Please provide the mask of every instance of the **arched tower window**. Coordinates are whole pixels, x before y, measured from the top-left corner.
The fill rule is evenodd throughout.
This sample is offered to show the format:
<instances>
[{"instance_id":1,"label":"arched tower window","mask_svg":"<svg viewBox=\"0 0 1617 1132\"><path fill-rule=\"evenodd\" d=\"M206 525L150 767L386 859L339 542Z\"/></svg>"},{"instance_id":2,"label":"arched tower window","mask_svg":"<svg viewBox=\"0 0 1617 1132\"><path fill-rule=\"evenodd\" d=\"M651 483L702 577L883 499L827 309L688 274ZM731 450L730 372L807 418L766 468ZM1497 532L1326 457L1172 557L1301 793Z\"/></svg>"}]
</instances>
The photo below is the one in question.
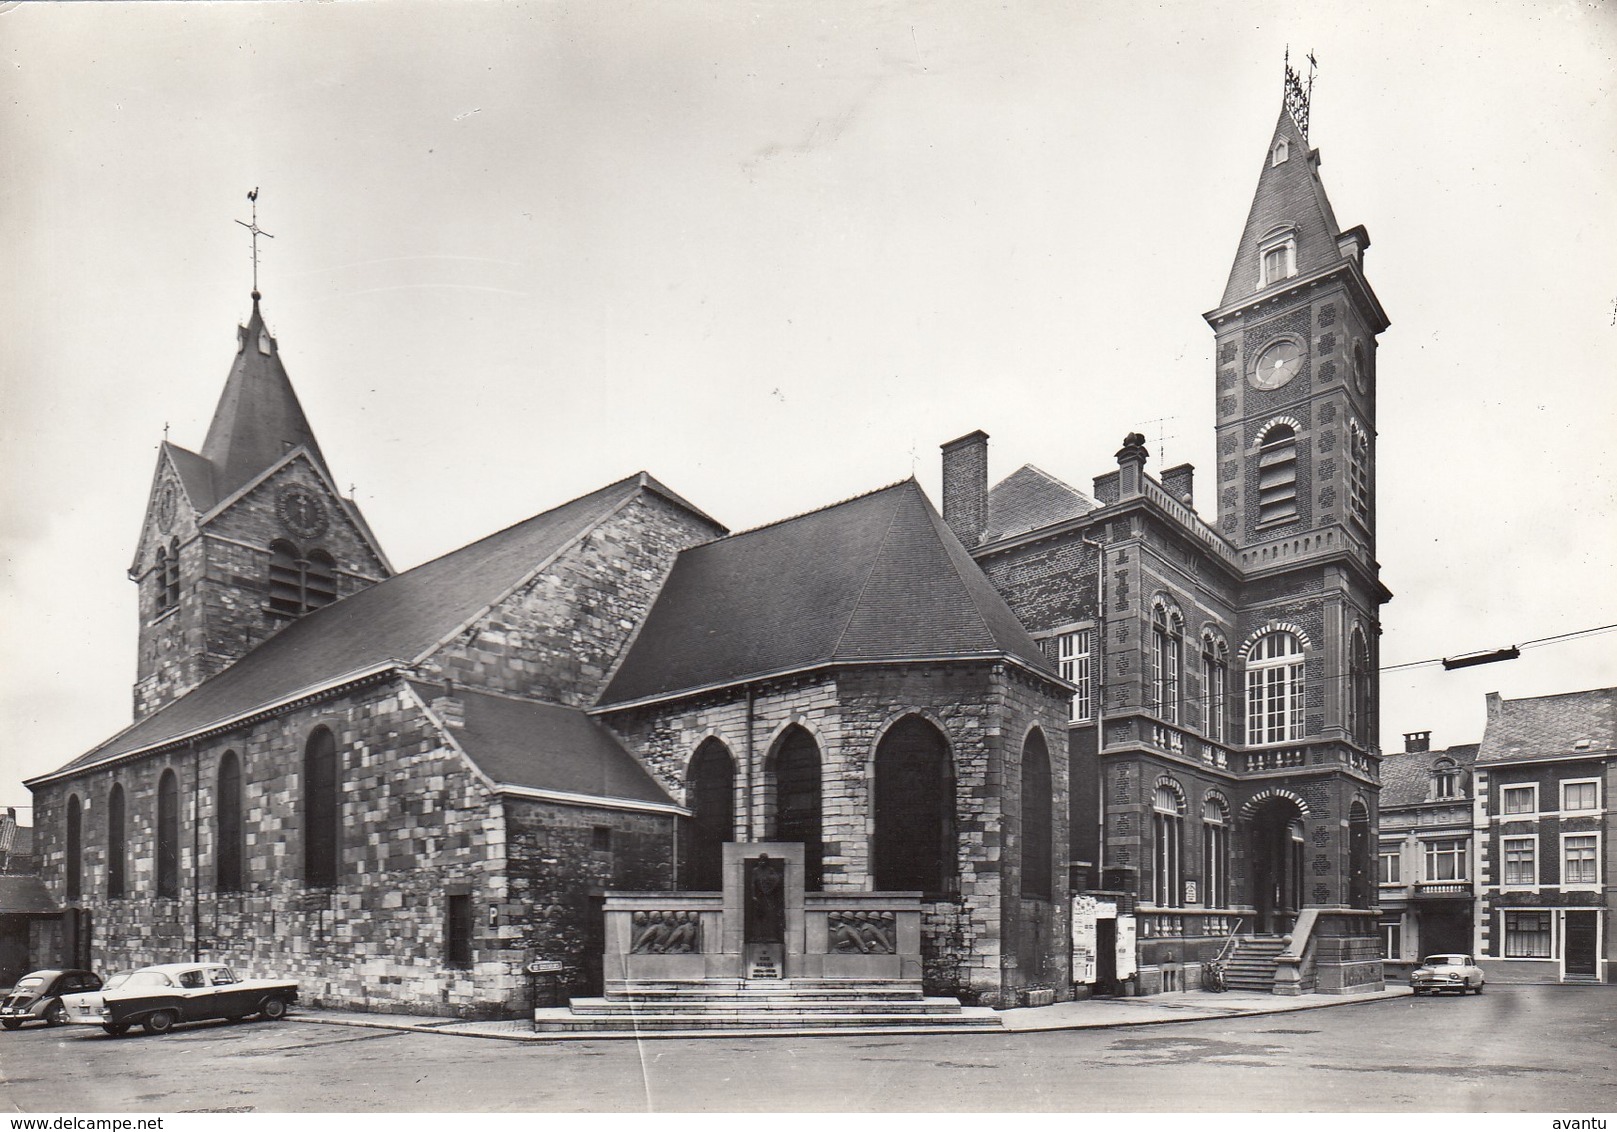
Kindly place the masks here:
<instances>
[{"instance_id":1,"label":"arched tower window","mask_svg":"<svg viewBox=\"0 0 1617 1132\"><path fill-rule=\"evenodd\" d=\"M302 802L304 825L304 883L310 886L329 886L337 883L339 856L339 767L335 740L330 730L320 726L310 736L305 750Z\"/></svg>"},{"instance_id":2,"label":"arched tower window","mask_svg":"<svg viewBox=\"0 0 1617 1132\"><path fill-rule=\"evenodd\" d=\"M121 785L115 783L109 792L107 810L107 836L108 870L107 891L108 897L122 897L125 893L126 848L125 793Z\"/></svg>"},{"instance_id":3,"label":"arched tower window","mask_svg":"<svg viewBox=\"0 0 1617 1132\"><path fill-rule=\"evenodd\" d=\"M939 730L919 716L907 716L891 727L879 742L875 756L873 864L874 887L879 891L953 892L957 876L954 840L954 779L948 743Z\"/></svg>"},{"instance_id":4,"label":"arched tower window","mask_svg":"<svg viewBox=\"0 0 1617 1132\"><path fill-rule=\"evenodd\" d=\"M1348 492L1350 516L1368 530L1370 510L1370 484L1369 480L1370 458L1370 443L1367 431L1355 420L1350 423L1348 462L1349 475Z\"/></svg>"},{"instance_id":5,"label":"arched tower window","mask_svg":"<svg viewBox=\"0 0 1617 1132\"><path fill-rule=\"evenodd\" d=\"M1260 443L1258 462L1259 525L1297 519L1297 455L1295 430L1290 424L1276 423L1266 430Z\"/></svg>"},{"instance_id":6,"label":"arched tower window","mask_svg":"<svg viewBox=\"0 0 1617 1132\"><path fill-rule=\"evenodd\" d=\"M1278 630L1267 634L1252 644L1246 662L1247 706L1247 744L1254 745L1287 742L1303 738L1304 721L1304 657L1297 635L1288 631Z\"/></svg>"},{"instance_id":7,"label":"arched tower window","mask_svg":"<svg viewBox=\"0 0 1617 1132\"><path fill-rule=\"evenodd\" d=\"M1219 743L1226 741L1228 670L1228 647L1224 640L1210 632L1203 632L1201 654L1205 709L1204 730L1208 738Z\"/></svg>"},{"instance_id":8,"label":"arched tower window","mask_svg":"<svg viewBox=\"0 0 1617 1132\"><path fill-rule=\"evenodd\" d=\"M178 605L180 591L180 569L181 559L179 543L177 537L171 540L162 581L164 594L163 608L171 608Z\"/></svg>"},{"instance_id":9,"label":"arched tower window","mask_svg":"<svg viewBox=\"0 0 1617 1132\"><path fill-rule=\"evenodd\" d=\"M1028 737L1023 747L1021 805L1021 888L1024 899L1052 900L1053 848L1052 820L1053 798L1052 776L1047 745L1041 732L1035 729Z\"/></svg>"},{"instance_id":10,"label":"arched tower window","mask_svg":"<svg viewBox=\"0 0 1617 1132\"><path fill-rule=\"evenodd\" d=\"M269 608L273 613L294 617L332 603L337 597L336 566L331 556L322 550L314 549L305 554L294 544L286 540L272 542L269 578Z\"/></svg>"},{"instance_id":11,"label":"arched tower window","mask_svg":"<svg viewBox=\"0 0 1617 1132\"><path fill-rule=\"evenodd\" d=\"M1227 803L1218 795L1210 793L1204 801L1202 819L1203 823L1204 903L1211 908L1226 908L1230 906L1230 886L1229 882L1230 862L1229 813Z\"/></svg>"},{"instance_id":12,"label":"arched tower window","mask_svg":"<svg viewBox=\"0 0 1617 1132\"><path fill-rule=\"evenodd\" d=\"M157 803L157 843L156 866L157 896L162 897L174 897L178 895L179 853L179 811L177 777L172 769L168 769L160 776Z\"/></svg>"},{"instance_id":13,"label":"arched tower window","mask_svg":"<svg viewBox=\"0 0 1617 1132\"><path fill-rule=\"evenodd\" d=\"M1354 627L1350 639L1348 673L1348 729L1350 738L1355 742L1364 745L1369 743L1370 689L1370 670L1369 653L1366 638L1360 628Z\"/></svg>"},{"instance_id":14,"label":"arched tower window","mask_svg":"<svg viewBox=\"0 0 1617 1132\"><path fill-rule=\"evenodd\" d=\"M65 830L65 869L64 884L66 896L69 900L79 899L82 893L82 810L79 798L75 793L69 797L66 809Z\"/></svg>"},{"instance_id":15,"label":"arched tower window","mask_svg":"<svg viewBox=\"0 0 1617 1132\"><path fill-rule=\"evenodd\" d=\"M722 886L722 845L735 840L734 763L725 745L717 739L709 738L700 745L692 758L687 771L687 805L693 815L688 827L689 840L685 871L685 888L694 891L718 891Z\"/></svg>"},{"instance_id":16,"label":"arched tower window","mask_svg":"<svg viewBox=\"0 0 1617 1132\"><path fill-rule=\"evenodd\" d=\"M1152 619L1152 657L1153 709L1160 719L1177 724L1180 718L1179 706L1183 664L1183 623L1179 611L1159 601L1154 603Z\"/></svg>"},{"instance_id":17,"label":"arched tower window","mask_svg":"<svg viewBox=\"0 0 1617 1132\"><path fill-rule=\"evenodd\" d=\"M804 883L806 891L820 891L823 885L822 801L820 751L807 729L795 726L788 729L777 743L773 759L775 794L775 839L785 842L801 842L804 847Z\"/></svg>"},{"instance_id":18,"label":"arched tower window","mask_svg":"<svg viewBox=\"0 0 1617 1132\"><path fill-rule=\"evenodd\" d=\"M1158 907L1179 907L1182 903L1181 867L1182 857L1182 829L1185 804L1182 793L1172 781L1159 781L1153 796L1153 902Z\"/></svg>"},{"instance_id":19,"label":"arched tower window","mask_svg":"<svg viewBox=\"0 0 1617 1132\"><path fill-rule=\"evenodd\" d=\"M242 887L243 832L242 827L242 784L240 762L235 751L226 751L219 766L215 808L215 851L216 889L221 892L239 891Z\"/></svg>"}]
</instances>

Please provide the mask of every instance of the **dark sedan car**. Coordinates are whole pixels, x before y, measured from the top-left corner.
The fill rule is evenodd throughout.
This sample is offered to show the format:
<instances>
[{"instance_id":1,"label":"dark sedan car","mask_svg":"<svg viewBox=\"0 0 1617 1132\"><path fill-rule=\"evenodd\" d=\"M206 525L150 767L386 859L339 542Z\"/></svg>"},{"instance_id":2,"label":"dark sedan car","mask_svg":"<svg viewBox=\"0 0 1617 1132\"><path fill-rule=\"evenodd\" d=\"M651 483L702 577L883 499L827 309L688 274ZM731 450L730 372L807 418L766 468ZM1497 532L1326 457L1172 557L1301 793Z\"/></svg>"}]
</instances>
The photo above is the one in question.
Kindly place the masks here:
<instances>
[{"instance_id":1,"label":"dark sedan car","mask_svg":"<svg viewBox=\"0 0 1617 1132\"><path fill-rule=\"evenodd\" d=\"M137 970L103 993L72 996L66 1003L68 1022L100 1024L106 1032L119 1037L137 1022L149 1033L165 1033L177 1023L216 1019L237 1020L255 1014L267 1019L279 1019L297 999L298 983L288 981L238 978L230 967L211 963L185 963L154 966Z\"/></svg>"},{"instance_id":2,"label":"dark sedan car","mask_svg":"<svg viewBox=\"0 0 1617 1132\"><path fill-rule=\"evenodd\" d=\"M47 1025L58 1025L68 1020L60 997L65 994L99 990L103 984L101 978L90 971L46 969L26 974L0 1002L0 1025L7 1030L16 1030L29 1021L42 1021Z\"/></svg>"}]
</instances>

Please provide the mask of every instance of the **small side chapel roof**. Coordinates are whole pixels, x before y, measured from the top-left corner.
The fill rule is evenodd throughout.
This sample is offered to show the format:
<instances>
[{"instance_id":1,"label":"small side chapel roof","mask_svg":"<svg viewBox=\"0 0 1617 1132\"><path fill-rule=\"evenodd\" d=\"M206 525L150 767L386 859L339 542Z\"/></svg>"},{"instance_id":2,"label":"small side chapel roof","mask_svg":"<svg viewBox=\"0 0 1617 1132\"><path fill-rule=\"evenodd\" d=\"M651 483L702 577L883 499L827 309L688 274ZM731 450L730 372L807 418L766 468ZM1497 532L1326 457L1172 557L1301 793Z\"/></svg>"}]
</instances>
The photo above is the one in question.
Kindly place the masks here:
<instances>
[{"instance_id":1,"label":"small side chapel roof","mask_svg":"<svg viewBox=\"0 0 1617 1132\"><path fill-rule=\"evenodd\" d=\"M12 875L0 875L0 915L23 915L40 916L60 914L61 909L53 900L40 877L34 874Z\"/></svg>"},{"instance_id":2,"label":"small side chapel roof","mask_svg":"<svg viewBox=\"0 0 1617 1132\"><path fill-rule=\"evenodd\" d=\"M985 543L1025 533L1083 515L1096 508L1096 503L1082 492L1031 464L1026 464L989 490L987 528L982 538Z\"/></svg>"},{"instance_id":3,"label":"small side chapel roof","mask_svg":"<svg viewBox=\"0 0 1617 1132\"><path fill-rule=\"evenodd\" d=\"M602 521L639 492L650 491L698 513L643 471L590 493L307 614L284 627L230 667L55 772L35 782L173 740L392 663L411 663L501 598L558 551Z\"/></svg>"},{"instance_id":4,"label":"small side chapel roof","mask_svg":"<svg viewBox=\"0 0 1617 1132\"><path fill-rule=\"evenodd\" d=\"M827 663L1004 656L1048 673L1049 661L929 502L913 478L852 500L682 551L637 639L601 699L604 707Z\"/></svg>"},{"instance_id":5,"label":"small side chapel roof","mask_svg":"<svg viewBox=\"0 0 1617 1132\"><path fill-rule=\"evenodd\" d=\"M452 694L462 704L464 724L451 732L463 751L494 784L550 793L664 806L677 805L609 730L579 709L459 688ZM439 685L410 680L419 697L429 705L446 691Z\"/></svg>"}]
</instances>

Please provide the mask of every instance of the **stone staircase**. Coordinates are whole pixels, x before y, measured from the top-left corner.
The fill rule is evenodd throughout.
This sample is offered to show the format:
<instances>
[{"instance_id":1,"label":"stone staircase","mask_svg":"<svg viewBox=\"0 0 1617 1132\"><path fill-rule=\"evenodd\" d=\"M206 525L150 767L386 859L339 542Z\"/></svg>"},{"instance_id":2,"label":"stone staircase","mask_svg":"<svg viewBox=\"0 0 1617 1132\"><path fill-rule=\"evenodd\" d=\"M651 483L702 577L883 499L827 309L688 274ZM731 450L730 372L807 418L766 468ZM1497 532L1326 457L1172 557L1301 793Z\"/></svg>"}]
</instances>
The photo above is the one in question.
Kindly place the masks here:
<instances>
[{"instance_id":1,"label":"stone staircase","mask_svg":"<svg viewBox=\"0 0 1617 1132\"><path fill-rule=\"evenodd\" d=\"M534 1011L534 1030L543 1033L691 1033L727 1031L879 1030L889 1032L1001 1029L1000 1019L992 1009L962 1006L956 998L924 996L919 980L786 979L772 978L677 981L608 982L604 998L573 998L569 1008L541 1008Z\"/></svg>"},{"instance_id":2,"label":"stone staircase","mask_svg":"<svg viewBox=\"0 0 1617 1132\"><path fill-rule=\"evenodd\" d=\"M1225 982L1227 989L1265 993L1274 993L1276 958L1284 949L1285 943L1283 936L1237 936L1236 947L1226 965Z\"/></svg>"}]
</instances>

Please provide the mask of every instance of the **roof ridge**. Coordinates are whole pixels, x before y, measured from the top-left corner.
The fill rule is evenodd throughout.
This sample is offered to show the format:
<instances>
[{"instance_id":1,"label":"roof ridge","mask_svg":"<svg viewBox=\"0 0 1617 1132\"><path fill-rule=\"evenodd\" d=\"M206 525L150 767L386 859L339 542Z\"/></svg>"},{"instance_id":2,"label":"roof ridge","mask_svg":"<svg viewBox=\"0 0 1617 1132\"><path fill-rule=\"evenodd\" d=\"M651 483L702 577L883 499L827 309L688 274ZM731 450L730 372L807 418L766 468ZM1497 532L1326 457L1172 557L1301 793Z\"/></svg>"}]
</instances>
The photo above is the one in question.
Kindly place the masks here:
<instances>
[{"instance_id":1,"label":"roof ridge","mask_svg":"<svg viewBox=\"0 0 1617 1132\"><path fill-rule=\"evenodd\" d=\"M726 541L798 520L894 489L908 483L917 482L913 474L903 479L814 508L793 514L758 526L737 531L725 536Z\"/></svg>"}]
</instances>

